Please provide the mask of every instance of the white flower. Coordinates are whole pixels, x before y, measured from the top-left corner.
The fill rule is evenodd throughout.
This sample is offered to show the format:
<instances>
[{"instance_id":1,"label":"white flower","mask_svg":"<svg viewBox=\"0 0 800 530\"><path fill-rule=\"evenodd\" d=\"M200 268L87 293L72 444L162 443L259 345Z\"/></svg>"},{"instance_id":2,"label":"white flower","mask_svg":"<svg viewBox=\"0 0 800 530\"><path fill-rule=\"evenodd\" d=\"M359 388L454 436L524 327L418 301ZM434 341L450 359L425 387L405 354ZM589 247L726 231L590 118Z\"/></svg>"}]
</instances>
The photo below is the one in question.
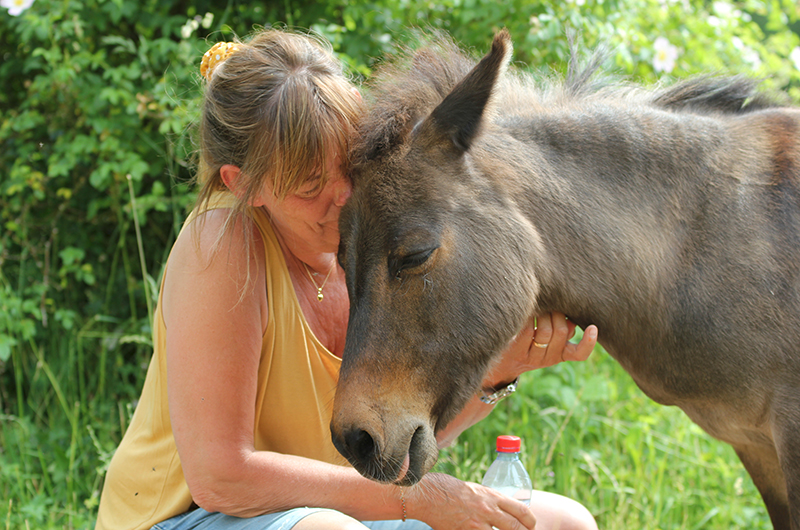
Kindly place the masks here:
<instances>
[{"instance_id":1,"label":"white flower","mask_svg":"<svg viewBox=\"0 0 800 530\"><path fill-rule=\"evenodd\" d=\"M732 4L728 2L718 1L713 3L713 10L721 17L726 18L730 18L734 16L734 8Z\"/></svg>"},{"instance_id":2,"label":"white flower","mask_svg":"<svg viewBox=\"0 0 800 530\"><path fill-rule=\"evenodd\" d=\"M662 72L669 73L674 69L676 61L678 57L678 51L677 47L673 45L664 37L659 37L654 42L654 46L655 55L653 59L653 66L656 72Z\"/></svg>"},{"instance_id":3,"label":"white flower","mask_svg":"<svg viewBox=\"0 0 800 530\"><path fill-rule=\"evenodd\" d=\"M762 63L759 53L755 50L746 46L742 51L742 55L743 59L751 65L755 69L759 69Z\"/></svg>"},{"instance_id":4,"label":"white flower","mask_svg":"<svg viewBox=\"0 0 800 530\"><path fill-rule=\"evenodd\" d=\"M181 28L181 35L183 39L187 39L191 37L194 32L199 26L199 21L195 19L189 19Z\"/></svg>"},{"instance_id":5,"label":"white flower","mask_svg":"<svg viewBox=\"0 0 800 530\"><path fill-rule=\"evenodd\" d=\"M759 53L756 50L745 45L741 38L734 36L731 40L733 45L741 54L742 59L750 64L755 69L759 69L762 63Z\"/></svg>"},{"instance_id":6,"label":"white flower","mask_svg":"<svg viewBox=\"0 0 800 530\"><path fill-rule=\"evenodd\" d=\"M181 35L182 39L189 39L191 36L193 31L190 22L188 22L182 26L181 27Z\"/></svg>"},{"instance_id":7,"label":"white flower","mask_svg":"<svg viewBox=\"0 0 800 530\"><path fill-rule=\"evenodd\" d=\"M35 0L0 0L0 6L7 8L9 15L13 16L17 16L27 9L31 7Z\"/></svg>"},{"instance_id":8,"label":"white flower","mask_svg":"<svg viewBox=\"0 0 800 530\"><path fill-rule=\"evenodd\" d=\"M797 70L800 70L800 46L798 46L793 49L789 57L792 62Z\"/></svg>"}]
</instances>

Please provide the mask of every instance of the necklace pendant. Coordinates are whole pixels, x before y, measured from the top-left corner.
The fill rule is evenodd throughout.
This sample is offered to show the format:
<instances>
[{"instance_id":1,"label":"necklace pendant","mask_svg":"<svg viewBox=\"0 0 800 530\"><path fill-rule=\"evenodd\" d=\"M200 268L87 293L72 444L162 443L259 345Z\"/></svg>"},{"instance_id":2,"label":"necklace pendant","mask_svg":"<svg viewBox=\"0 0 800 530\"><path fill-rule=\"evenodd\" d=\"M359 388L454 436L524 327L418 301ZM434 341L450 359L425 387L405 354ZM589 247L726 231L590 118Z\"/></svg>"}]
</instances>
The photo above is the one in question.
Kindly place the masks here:
<instances>
[{"instance_id":1,"label":"necklace pendant","mask_svg":"<svg viewBox=\"0 0 800 530\"><path fill-rule=\"evenodd\" d=\"M317 290L317 299L319 303L324 299L323 293L323 289L331 275L331 274L336 266L336 264L332 265L328 273L321 285L317 285L316 280L315 282L314 277L305 262L302 263L310 279Z\"/></svg>"}]
</instances>

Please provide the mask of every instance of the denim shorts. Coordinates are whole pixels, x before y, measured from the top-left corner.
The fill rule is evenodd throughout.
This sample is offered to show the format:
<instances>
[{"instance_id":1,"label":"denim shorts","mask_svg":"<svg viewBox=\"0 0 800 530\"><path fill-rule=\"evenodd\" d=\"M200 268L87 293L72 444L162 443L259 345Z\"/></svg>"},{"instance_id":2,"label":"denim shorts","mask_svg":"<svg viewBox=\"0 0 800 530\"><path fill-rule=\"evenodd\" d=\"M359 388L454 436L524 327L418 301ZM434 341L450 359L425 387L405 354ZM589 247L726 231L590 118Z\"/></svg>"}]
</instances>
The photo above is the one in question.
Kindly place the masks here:
<instances>
[{"instance_id":1,"label":"denim shorts","mask_svg":"<svg viewBox=\"0 0 800 530\"><path fill-rule=\"evenodd\" d=\"M328 511L322 508L296 508L291 510L249 518L240 518L217 513L210 513L200 508L174 517L154 525L150 530L289 530L303 518L313 513ZM361 523L372 530L432 530L428 525L419 521L409 519L405 522L399 520L377 521L367 521Z\"/></svg>"}]
</instances>

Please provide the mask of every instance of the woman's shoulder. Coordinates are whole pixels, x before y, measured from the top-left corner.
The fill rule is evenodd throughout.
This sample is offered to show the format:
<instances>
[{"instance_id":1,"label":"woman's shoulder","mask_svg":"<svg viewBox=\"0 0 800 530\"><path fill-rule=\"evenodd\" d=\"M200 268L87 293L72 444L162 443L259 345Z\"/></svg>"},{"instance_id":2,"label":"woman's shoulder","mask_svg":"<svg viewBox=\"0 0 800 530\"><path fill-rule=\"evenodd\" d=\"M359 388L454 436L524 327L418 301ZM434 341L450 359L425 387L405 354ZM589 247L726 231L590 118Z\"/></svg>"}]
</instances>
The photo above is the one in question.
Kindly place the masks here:
<instances>
[{"instance_id":1,"label":"woman's shoulder","mask_svg":"<svg viewBox=\"0 0 800 530\"><path fill-rule=\"evenodd\" d=\"M164 293L163 301L166 315L170 313L170 303L179 300L190 299L194 302L204 302L197 297L207 297L209 301L224 302L224 306L244 302L251 296L259 298L259 293L265 293L263 286L265 282L264 247L260 232L251 219L243 216L232 216L228 209L213 209L191 218L181 231L171 251L165 272Z\"/></svg>"},{"instance_id":2,"label":"woman's shoulder","mask_svg":"<svg viewBox=\"0 0 800 530\"><path fill-rule=\"evenodd\" d=\"M179 261L205 268L214 264L225 267L243 264L263 254L263 241L256 223L248 216L236 213L226 208L217 208L192 216L183 227L173 247L169 260L173 262L173 254Z\"/></svg>"}]
</instances>

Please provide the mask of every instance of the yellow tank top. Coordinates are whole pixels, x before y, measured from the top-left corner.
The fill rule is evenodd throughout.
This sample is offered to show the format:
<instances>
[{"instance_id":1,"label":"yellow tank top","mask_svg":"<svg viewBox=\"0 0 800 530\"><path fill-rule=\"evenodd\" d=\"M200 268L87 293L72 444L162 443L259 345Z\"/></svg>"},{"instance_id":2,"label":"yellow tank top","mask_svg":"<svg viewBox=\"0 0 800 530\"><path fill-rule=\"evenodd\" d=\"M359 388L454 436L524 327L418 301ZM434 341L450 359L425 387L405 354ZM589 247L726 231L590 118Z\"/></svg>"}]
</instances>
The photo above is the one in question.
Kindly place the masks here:
<instances>
[{"instance_id":1,"label":"yellow tank top","mask_svg":"<svg viewBox=\"0 0 800 530\"><path fill-rule=\"evenodd\" d=\"M332 411L332 397L342 361L324 347L313 334L300 308L281 249L267 217L259 208L250 212L264 240L269 317L262 342L256 406L255 449L297 455L340 465L347 464L331 444L329 427ZM193 502L184 476L172 432L167 399L166 330L159 296L153 332L154 352L139 401L123 439L113 457L107 472L100 503L96 530L149 529L152 525L188 510ZM230 195L221 192L211 203L208 209L230 206ZM182 229L187 230L192 215Z\"/></svg>"}]
</instances>

